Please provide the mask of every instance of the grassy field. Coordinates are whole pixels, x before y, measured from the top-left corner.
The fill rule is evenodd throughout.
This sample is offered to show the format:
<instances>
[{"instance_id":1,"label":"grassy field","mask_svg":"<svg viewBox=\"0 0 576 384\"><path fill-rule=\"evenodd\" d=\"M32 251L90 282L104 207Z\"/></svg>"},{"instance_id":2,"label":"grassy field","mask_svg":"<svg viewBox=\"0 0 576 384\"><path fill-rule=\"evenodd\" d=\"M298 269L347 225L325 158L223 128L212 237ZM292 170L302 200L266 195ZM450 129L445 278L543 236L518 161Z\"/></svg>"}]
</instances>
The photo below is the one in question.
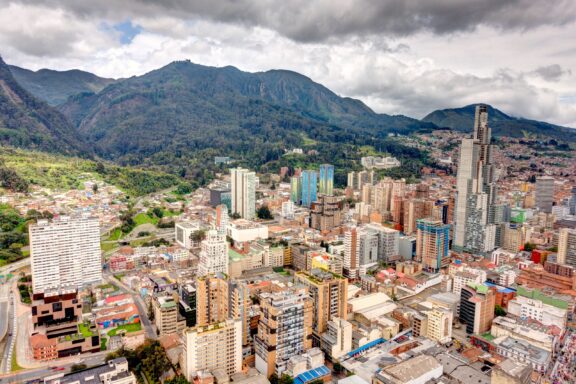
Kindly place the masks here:
<instances>
[{"instance_id":1,"label":"grassy field","mask_svg":"<svg viewBox=\"0 0 576 384\"><path fill-rule=\"evenodd\" d=\"M119 331L124 330L128 333L139 331L143 328L142 327L140 323L135 323L133 324L128 324L119 326L109 332L108 331L108 336L111 337L116 335Z\"/></svg>"},{"instance_id":2,"label":"grassy field","mask_svg":"<svg viewBox=\"0 0 576 384\"><path fill-rule=\"evenodd\" d=\"M153 216L152 217L145 213L140 213L135 216L134 217L134 221L136 225L137 226L148 223L155 225L157 224L159 220L157 217Z\"/></svg>"},{"instance_id":3,"label":"grassy field","mask_svg":"<svg viewBox=\"0 0 576 384\"><path fill-rule=\"evenodd\" d=\"M179 177L158 171L116 166L110 163L100 163L90 160L41 152L18 149L7 147L0 147L0 159L6 167L13 170L22 178L32 184L55 190L79 189L85 181L96 179L118 187L129 195L138 196L169 188L177 185L182 181Z\"/></svg>"},{"instance_id":4,"label":"grassy field","mask_svg":"<svg viewBox=\"0 0 576 384\"><path fill-rule=\"evenodd\" d=\"M119 247L118 243L114 242L101 242L101 247L102 251L107 252Z\"/></svg>"},{"instance_id":5,"label":"grassy field","mask_svg":"<svg viewBox=\"0 0 576 384\"><path fill-rule=\"evenodd\" d=\"M94 334L93 333L88 325L84 324L80 323L82 324L78 324L78 328L79 332L80 333L86 338L90 337Z\"/></svg>"}]
</instances>

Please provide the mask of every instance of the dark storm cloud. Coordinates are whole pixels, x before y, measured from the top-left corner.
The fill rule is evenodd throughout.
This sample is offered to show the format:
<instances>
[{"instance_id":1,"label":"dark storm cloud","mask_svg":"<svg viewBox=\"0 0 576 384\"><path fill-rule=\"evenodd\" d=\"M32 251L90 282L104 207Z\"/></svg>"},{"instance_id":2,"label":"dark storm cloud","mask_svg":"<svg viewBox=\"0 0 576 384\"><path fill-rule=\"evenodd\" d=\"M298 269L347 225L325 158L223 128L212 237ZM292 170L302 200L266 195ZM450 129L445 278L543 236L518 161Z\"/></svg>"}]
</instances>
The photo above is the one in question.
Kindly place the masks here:
<instances>
[{"instance_id":1,"label":"dark storm cloud","mask_svg":"<svg viewBox=\"0 0 576 384\"><path fill-rule=\"evenodd\" d=\"M552 0L546 1L524 0L359 0L322 0L318 1L302 0L279 1L269 0L161 0L111 0L89 1L67 0L41 0L21 1L27 4L33 3L62 8L84 18L97 17L116 18L170 16L183 19L198 17L222 22L264 27L275 30L281 34L297 41L323 41L349 35L380 34L391 36L405 36L424 31L441 34L473 30L481 24L505 30L525 30L544 25L561 25L574 22L576 13L576 2L572 0Z\"/></svg>"}]
</instances>

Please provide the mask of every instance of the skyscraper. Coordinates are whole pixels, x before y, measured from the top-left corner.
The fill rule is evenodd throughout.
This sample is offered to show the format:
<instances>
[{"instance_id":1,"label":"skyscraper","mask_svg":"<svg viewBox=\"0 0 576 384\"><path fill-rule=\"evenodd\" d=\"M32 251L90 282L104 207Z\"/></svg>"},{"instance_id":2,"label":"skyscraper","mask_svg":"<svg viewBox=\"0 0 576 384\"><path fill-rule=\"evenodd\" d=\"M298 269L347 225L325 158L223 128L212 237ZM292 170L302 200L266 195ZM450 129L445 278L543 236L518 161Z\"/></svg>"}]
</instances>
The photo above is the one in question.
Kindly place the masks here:
<instances>
[{"instance_id":1,"label":"skyscraper","mask_svg":"<svg viewBox=\"0 0 576 384\"><path fill-rule=\"evenodd\" d=\"M460 316L460 321L466 325L466 332L469 334L479 334L490 330L491 324L494 317L495 299L495 293L483 284L470 283L461 289Z\"/></svg>"},{"instance_id":2,"label":"skyscraper","mask_svg":"<svg viewBox=\"0 0 576 384\"><path fill-rule=\"evenodd\" d=\"M232 213L238 213L243 218L250 220L255 217L255 209L256 177L255 173L243 168L235 168L230 170L231 174Z\"/></svg>"},{"instance_id":3,"label":"skyscraper","mask_svg":"<svg viewBox=\"0 0 576 384\"><path fill-rule=\"evenodd\" d=\"M298 204L300 204L302 198L301 177L296 176L292 176L290 180L291 180L291 192L290 199L293 203Z\"/></svg>"},{"instance_id":4,"label":"skyscraper","mask_svg":"<svg viewBox=\"0 0 576 384\"><path fill-rule=\"evenodd\" d=\"M536 207L542 211L547 213L551 213L554 200L554 178L549 176L545 176L536 178Z\"/></svg>"},{"instance_id":5,"label":"skyscraper","mask_svg":"<svg viewBox=\"0 0 576 384\"><path fill-rule=\"evenodd\" d=\"M301 204L306 207L310 207L312 203L317 200L317 172L313 170L303 170L301 176Z\"/></svg>"},{"instance_id":6,"label":"skyscraper","mask_svg":"<svg viewBox=\"0 0 576 384\"><path fill-rule=\"evenodd\" d=\"M77 218L61 217L50 222L46 220L41 220L29 226L32 278L33 293L43 293L46 289L64 286L80 287L101 282L102 278L102 269L99 222L97 218Z\"/></svg>"},{"instance_id":7,"label":"skyscraper","mask_svg":"<svg viewBox=\"0 0 576 384\"><path fill-rule=\"evenodd\" d=\"M475 111L474 131L472 139L463 139L460 148L460 157L458 167L455 212L455 223L453 247L458 250L465 250L477 254L482 254L494 247L495 228L487 227L490 223L489 208L496 203L496 196L495 169L492 159L491 130L488 124L488 116L487 105L477 105Z\"/></svg>"},{"instance_id":8,"label":"skyscraper","mask_svg":"<svg viewBox=\"0 0 576 384\"><path fill-rule=\"evenodd\" d=\"M201 243L201 250L199 256L198 272L199 276L204 276L210 274L223 273L228 274L228 244L225 235L221 235L215 230L209 230L205 238Z\"/></svg>"},{"instance_id":9,"label":"skyscraper","mask_svg":"<svg viewBox=\"0 0 576 384\"><path fill-rule=\"evenodd\" d=\"M226 234L227 228L229 221L228 209L226 205L222 204L221 204L216 207L215 227L219 235L221 235L225 236Z\"/></svg>"},{"instance_id":10,"label":"skyscraper","mask_svg":"<svg viewBox=\"0 0 576 384\"><path fill-rule=\"evenodd\" d=\"M333 195L334 177L334 166L329 164L321 164L320 167L319 194Z\"/></svg>"},{"instance_id":11,"label":"skyscraper","mask_svg":"<svg viewBox=\"0 0 576 384\"><path fill-rule=\"evenodd\" d=\"M196 305L197 325L203 326L223 321L228 318L229 312L229 288L227 278L220 273L215 276L211 276L199 277L196 281Z\"/></svg>"},{"instance_id":12,"label":"skyscraper","mask_svg":"<svg viewBox=\"0 0 576 384\"><path fill-rule=\"evenodd\" d=\"M426 270L436 271L449 264L449 237L450 225L444 224L439 220L425 219L418 219L417 224L416 251L416 259L421 262Z\"/></svg>"}]
</instances>

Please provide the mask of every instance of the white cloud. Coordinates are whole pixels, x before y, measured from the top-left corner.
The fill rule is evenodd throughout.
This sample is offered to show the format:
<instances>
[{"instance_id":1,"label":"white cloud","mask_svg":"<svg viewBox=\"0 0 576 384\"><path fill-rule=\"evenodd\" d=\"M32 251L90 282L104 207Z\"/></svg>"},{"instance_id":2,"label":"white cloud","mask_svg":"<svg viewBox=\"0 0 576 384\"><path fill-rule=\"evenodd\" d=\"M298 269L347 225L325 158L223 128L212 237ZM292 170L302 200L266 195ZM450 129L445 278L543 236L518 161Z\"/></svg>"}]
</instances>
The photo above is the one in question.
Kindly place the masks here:
<instances>
[{"instance_id":1,"label":"white cloud","mask_svg":"<svg viewBox=\"0 0 576 384\"><path fill-rule=\"evenodd\" d=\"M533 30L509 31L483 26L475 27L475 32L463 32L439 36L430 32L421 32L402 38L392 38L373 33L336 35L326 40L304 43L289 38L290 33L265 27L204 19L194 15L186 18L169 12L162 16L152 17L149 12L142 12L129 20L143 30L128 45L121 45L117 33L100 26L125 20L127 10L120 7L117 17L92 14L88 9L71 11L11 4L0 10L0 41L5 49L2 53L7 62L33 69L44 67L59 69L81 68L105 77L126 77L143 74L176 60L187 59L200 64L219 66L233 65L245 71L261 71L277 68L290 69L301 73L326 86L341 95L360 98L379 113L404 114L419 118L436 109L462 106L478 102L487 102L507 113L576 127L576 85L572 78L576 72L576 54L571 37L576 35L575 25L543 26ZM24 27L8 25L4 22L15 17L35 21ZM312 12L298 16L307 19L294 24L302 25L318 16ZM49 16L50 22L42 22L41 14Z\"/></svg>"}]
</instances>

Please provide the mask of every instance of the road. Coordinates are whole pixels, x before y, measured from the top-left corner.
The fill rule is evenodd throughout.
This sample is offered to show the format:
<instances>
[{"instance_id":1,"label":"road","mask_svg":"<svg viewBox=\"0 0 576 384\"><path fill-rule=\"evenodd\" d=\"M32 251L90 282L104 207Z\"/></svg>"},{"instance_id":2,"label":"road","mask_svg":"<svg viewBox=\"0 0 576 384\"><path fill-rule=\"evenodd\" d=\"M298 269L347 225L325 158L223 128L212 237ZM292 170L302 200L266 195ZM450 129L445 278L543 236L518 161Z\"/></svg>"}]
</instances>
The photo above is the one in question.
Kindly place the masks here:
<instances>
[{"instance_id":1,"label":"road","mask_svg":"<svg viewBox=\"0 0 576 384\"><path fill-rule=\"evenodd\" d=\"M105 273L104 278L110 283L115 285L119 287L124 291L131 295L140 313L140 319L141 323L145 330L147 338L152 339L156 339L157 335L152 323L148 317L146 305L138 293L134 291L114 277L112 275Z\"/></svg>"},{"instance_id":2,"label":"road","mask_svg":"<svg viewBox=\"0 0 576 384\"><path fill-rule=\"evenodd\" d=\"M0 268L0 275L4 275L10 273L30 264L30 258L28 257L26 258L21 260L14 263L9 264Z\"/></svg>"}]
</instances>

